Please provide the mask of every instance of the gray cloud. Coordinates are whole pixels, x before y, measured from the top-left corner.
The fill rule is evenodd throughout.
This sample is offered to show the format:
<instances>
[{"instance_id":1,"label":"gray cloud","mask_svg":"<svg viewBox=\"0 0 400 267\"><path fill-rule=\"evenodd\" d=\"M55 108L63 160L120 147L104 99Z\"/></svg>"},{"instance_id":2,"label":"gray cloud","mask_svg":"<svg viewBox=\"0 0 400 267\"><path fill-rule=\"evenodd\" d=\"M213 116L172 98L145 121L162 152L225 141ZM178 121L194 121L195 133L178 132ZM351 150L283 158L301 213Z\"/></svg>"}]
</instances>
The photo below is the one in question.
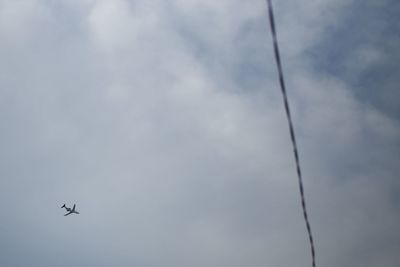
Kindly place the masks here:
<instances>
[{"instance_id":1,"label":"gray cloud","mask_svg":"<svg viewBox=\"0 0 400 267\"><path fill-rule=\"evenodd\" d=\"M278 89L264 2L218 1L121 1L64 1L0 2L0 56L0 123L0 193L2 221L0 228L0 264L6 266L133 266L208 266L309 265L310 257L299 201L297 183L281 98ZM321 53L329 53L324 43L331 38L331 29L343 29L341 19L357 7L357 2L319 0L306 5L293 1L275 3L285 70L304 170L307 197L317 248L318 263L327 266L392 266L399 262L398 207L398 166L399 126L397 121L355 94L356 85L345 76L329 70L335 67L308 52L316 46ZM77 204L81 215L65 217L59 207L63 202ZM369 53L369 60L355 52L353 56L362 59L373 69L381 51ZM356 78L363 75L359 69L346 65Z\"/></svg>"},{"instance_id":2,"label":"gray cloud","mask_svg":"<svg viewBox=\"0 0 400 267\"><path fill-rule=\"evenodd\" d=\"M400 45L398 20L399 6L396 1L388 0L386 1L353 1L343 13L341 22L331 27L323 41L317 44L319 54L315 56L314 64L321 69L341 78L352 85L352 89L361 100L372 105L396 119L399 113L397 102L399 98L397 87L399 80L398 70L399 54L396 49ZM319 51L327 51L322 53Z\"/></svg>"}]
</instances>

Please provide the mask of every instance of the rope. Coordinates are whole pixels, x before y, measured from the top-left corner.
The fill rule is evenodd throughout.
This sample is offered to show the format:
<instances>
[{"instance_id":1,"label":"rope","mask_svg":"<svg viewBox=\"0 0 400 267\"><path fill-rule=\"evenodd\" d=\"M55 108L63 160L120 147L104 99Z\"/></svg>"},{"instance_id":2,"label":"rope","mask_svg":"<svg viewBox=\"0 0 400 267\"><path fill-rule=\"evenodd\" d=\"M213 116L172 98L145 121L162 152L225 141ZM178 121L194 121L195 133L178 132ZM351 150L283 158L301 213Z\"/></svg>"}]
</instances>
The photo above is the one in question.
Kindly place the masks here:
<instances>
[{"instance_id":1,"label":"rope","mask_svg":"<svg viewBox=\"0 0 400 267\"><path fill-rule=\"evenodd\" d=\"M289 126L291 141L292 143L297 172L302 208L305 222L308 234L311 250L312 262L312 266L315 267L315 250L314 245L313 238L307 212L304 192L302 175L301 172L299 157L295 134L288 101L281 62L275 24L272 5L271 0L266 0L268 5L269 18L273 41L274 50L275 56L279 77L279 81L284 103L287 118Z\"/></svg>"}]
</instances>

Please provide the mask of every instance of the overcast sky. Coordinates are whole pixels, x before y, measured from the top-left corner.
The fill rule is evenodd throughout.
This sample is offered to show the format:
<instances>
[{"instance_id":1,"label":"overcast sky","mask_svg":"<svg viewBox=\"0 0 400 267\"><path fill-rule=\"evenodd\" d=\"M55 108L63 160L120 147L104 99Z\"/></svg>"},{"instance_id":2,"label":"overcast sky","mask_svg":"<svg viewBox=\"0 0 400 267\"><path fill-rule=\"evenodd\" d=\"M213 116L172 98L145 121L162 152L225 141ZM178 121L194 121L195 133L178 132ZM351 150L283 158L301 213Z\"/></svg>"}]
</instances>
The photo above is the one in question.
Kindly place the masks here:
<instances>
[{"instance_id":1,"label":"overcast sky","mask_svg":"<svg viewBox=\"0 0 400 267\"><path fill-rule=\"evenodd\" d=\"M266 1L262 0L148 0L144 1L104 0L0 0L0 265L10 267L84 266L195 267L311 266L310 250L302 214L290 139L277 77L268 22ZM274 2L276 22L289 96L299 147L309 214L315 240L318 266L389 267L400 265L400 123L399 89L400 77L400 4L398 0L282 0ZM63 202L70 206L76 203L80 214L64 217Z\"/></svg>"}]
</instances>

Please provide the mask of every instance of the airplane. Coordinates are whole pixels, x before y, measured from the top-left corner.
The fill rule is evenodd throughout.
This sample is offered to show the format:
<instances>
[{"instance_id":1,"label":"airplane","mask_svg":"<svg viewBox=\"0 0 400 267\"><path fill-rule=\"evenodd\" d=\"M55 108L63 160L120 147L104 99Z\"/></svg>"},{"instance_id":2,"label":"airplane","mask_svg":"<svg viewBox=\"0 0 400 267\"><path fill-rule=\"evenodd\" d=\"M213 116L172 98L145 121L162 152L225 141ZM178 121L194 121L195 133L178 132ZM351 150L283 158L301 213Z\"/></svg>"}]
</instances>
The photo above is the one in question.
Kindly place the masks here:
<instances>
[{"instance_id":1,"label":"airplane","mask_svg":"<svg viewBox=\"0 0 400 267\"><path fill-rule=\"evenodd\" d=\"M63 216L66 216L71 214L73 213L78 214L80 213L75 210L76 204L75 206L75 203L72 209L65 206L67 205L63 204L64 205L60 208L65 208L68 213Z\"/></svg>"}]
</instances>

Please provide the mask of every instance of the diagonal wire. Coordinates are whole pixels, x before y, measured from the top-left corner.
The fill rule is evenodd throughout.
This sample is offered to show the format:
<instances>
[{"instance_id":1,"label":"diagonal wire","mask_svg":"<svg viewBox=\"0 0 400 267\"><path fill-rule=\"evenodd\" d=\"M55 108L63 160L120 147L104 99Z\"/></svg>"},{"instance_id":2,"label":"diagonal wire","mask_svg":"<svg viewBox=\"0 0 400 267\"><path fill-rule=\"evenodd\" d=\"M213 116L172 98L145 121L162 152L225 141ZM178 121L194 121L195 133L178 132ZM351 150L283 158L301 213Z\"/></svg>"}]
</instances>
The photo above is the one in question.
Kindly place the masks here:
<instances>
[{"instance_id":1,"label":"diagonal wire","mask_svg":"<svg viewBox=\"0 0 400 267\"><path fill-rule=\"evenodd\" d=\"M279 80L284 102L285 109L289 126L291 141L292 143L297 172L302 208L311 247L312 265L314 267L316 266L315 261L315 250L314 245L313 238L307 212L304 192L302 176L301 171L297 145L294 130L293 124L289 107L288 99L285 86L282 67L281 63L278 43L276 31L272 5L271 0L266 0L268 5L269 18L273 41L274 50L277 67L279 76Z\"/></svg>"}]
</instances>

